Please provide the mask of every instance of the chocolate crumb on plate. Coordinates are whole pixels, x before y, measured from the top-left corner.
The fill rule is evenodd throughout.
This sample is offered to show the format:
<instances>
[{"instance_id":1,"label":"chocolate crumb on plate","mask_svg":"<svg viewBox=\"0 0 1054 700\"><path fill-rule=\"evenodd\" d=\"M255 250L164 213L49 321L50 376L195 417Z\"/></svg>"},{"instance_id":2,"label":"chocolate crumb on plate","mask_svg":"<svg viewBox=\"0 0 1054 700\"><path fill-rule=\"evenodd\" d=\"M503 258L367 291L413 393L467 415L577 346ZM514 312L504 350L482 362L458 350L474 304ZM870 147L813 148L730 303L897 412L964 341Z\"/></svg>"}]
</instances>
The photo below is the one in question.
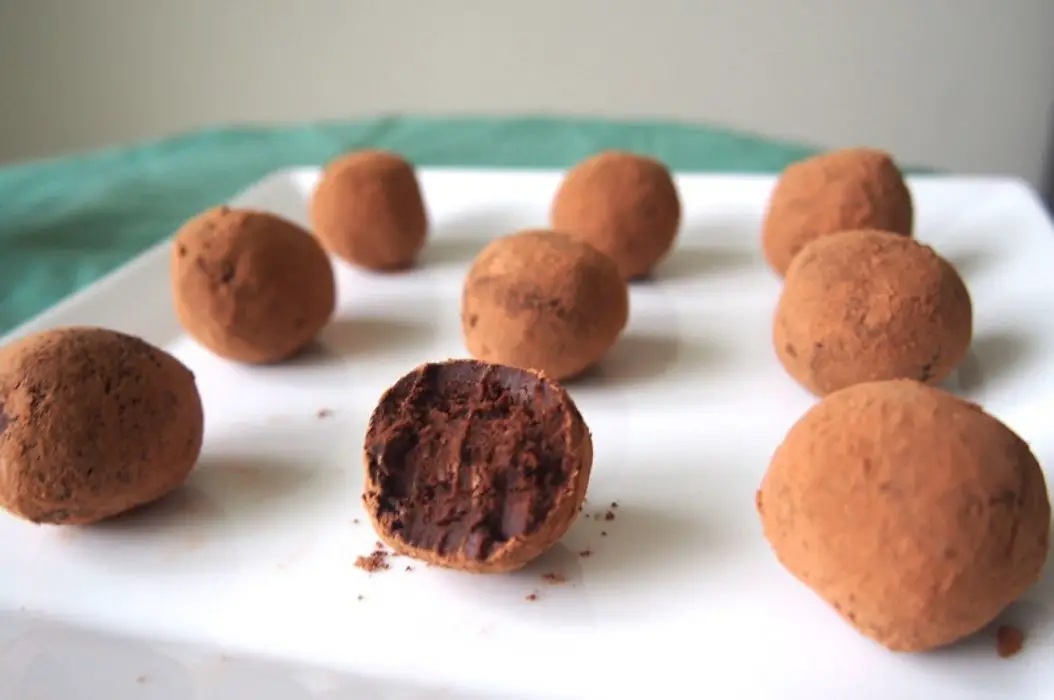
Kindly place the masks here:
<instances>
[{"instance_id":1,"label":"chocolate crumb on plate","mask_svg":"<svg viewBox=\"0 0 1054 700\"><path fill-rule=\"evenodd\" d=\"M388 557L388 553L380 549L378 549L365 556L360 556L356 559L355 566L371 573L389 569Z\"/></svg>"},{"instance_id":2,"label":"chocolate crumb on plate","mask_svg":"<svg viewBox=\"0 0 1054 700\"><path fill-rule=\"evenodd\" d=\"M531 593L527 595L526 594L525 598L528 602L532 602L537 601L538 597L536 593Z\"/></svg>"},{"instance_id":3,"label":"chocolate crumb on plate","mask_svg":"<svg viewBox=\"0 0 1054 700\"><path fill-rule=\"evenodd\" d=\"M555 572L550 572L542 575L542 579L546 582L555 585L562 584L566 582L566 578L563 574Z\"/></svg>"},{"instance_id":4,"label":"chocolate crumb on plate","mask_svg":"<svg viewBox=\"0 0 1054 700\"><path fill-rule=\"evenodd\" d=\"M585 558L589 557L593 555L593 551L590 549L586 549L579 552L579 556L583 558Z\"/></svg>"},{"instance_id":5,"label":"chocolate crumb on plate","mask_svg":"<svg viewBox=\"0 0 1054 700\"><path fill-rule=\"evenodd\" d=\"M317 411L317 418L322 419L327 418L333 415L333 411L330 409L324 408Z\"/></svg>"},{"instance_id":6,"label":"chocolate crumb on plate","mask_svg":"<svg viewBox=\"0 0 1054 700\"><path fill-rule=\"evenodd\" d=\"M608 510L604 515L604 520L607 521L611 521L615 519L615 515L612 511Z\"/></svg>"},{"instance_id":7,"label":"chocolate crumb on plate","mask_svg":"<svg viewBox=\"0 0 1054 700\"><path fill-rule=\"evenodd\" d=\"M1008 658L1013 656L1020 652L1023 646L1024 640L1024 633L1017 627L1010 625L1001 625L997 631L997 652L1000 658Z\"/></svg>"}]
</instances>

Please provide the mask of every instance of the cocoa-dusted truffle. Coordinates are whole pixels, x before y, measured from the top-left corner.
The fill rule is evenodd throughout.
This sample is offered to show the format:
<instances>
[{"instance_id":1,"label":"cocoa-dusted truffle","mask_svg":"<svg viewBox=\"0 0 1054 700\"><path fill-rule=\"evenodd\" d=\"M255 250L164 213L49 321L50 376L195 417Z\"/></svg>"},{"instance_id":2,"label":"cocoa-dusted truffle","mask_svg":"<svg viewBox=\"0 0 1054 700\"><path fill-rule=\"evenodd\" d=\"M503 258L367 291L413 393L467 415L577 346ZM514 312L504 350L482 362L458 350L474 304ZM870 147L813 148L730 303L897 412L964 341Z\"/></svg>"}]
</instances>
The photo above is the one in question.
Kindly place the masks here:
<instances>
[{"instance_id":1,"label":"cocoa-dusted truffle","mask_svg":"<svg viewBox=\"0 0 1054 700\"><path fill-rule=\"evenodd\" d=\"M787 372L807 389L820 396L855 383L874 380L908 378L935 384L945 379L965 356L972 338L972 307L969 293L955 269L930 248L910 238L882 231L849 231L817 239L804 248L788 270L775 315L773 336L776 353Z\"/></svg>"},{"instance_id":2,"label":"cocoa-dusted truffle","mask_svg":"<svg viewBox=\"0 0 1054 700\"><path fill-rule=\"evenodd\" d=\"M654 158L620 151L605 151L586 159L568 171L553 200L551 210L551 228L578 236L611 257L624 278L633 279L647 275L674 245L681 219L682 206L673 178L665 165Z\"/></svg>"},{"instance_id":3,"label":"cocoa-dusted truffle","mask_svg":"<svg viewBox=\"0 0 1054 700\"><path fill-rule=\"evenodd\" d=\"M977 406L943 391L908 379L855 385L825 397L798 421L775 452L756 499L764 533L781 565L835 609L855 629L893 651L923 651L948 645L983 628L1038 580L1048 555L1051 509L1044 474L1028 446L1006 426Z\"/></svg>"},{"instance_id":4,"label":"cocoa-dusted truffle","mask_svg":"<svg viewBox=\"0 0 1054 700\"><path fill-rule=\"evenodd\" d=\"M461 318L464 340L470 354L480 360L540 370L556 380L564 380L579 374L599 360L619 337L628 320L629 306L628 288L611 259L588 244L563 233L539 230L528 230L500 238L487 245L474 260L466 278L462 295Z\"/></svg>"},{"instance_id":5,"label":"cocoa-dusted truffle","mask_svg":"<svg viewBox=\"0 0 1054 700\"><path fill-rule=\"evenodd\" d=\"M907 236L913 235L913 206L911 194L899 169L888 153L867 147L837 150L802 160L786 168L771 194L763 224L762 239L763 252L770 266L780 276L784 275L791 261L807 243L819 237L850 229L876 229Z\"/></svg>"},{"instance_id":6,"label":"cocoa-dusted truffle","mask_svg":"<svg viewBox=\"0 0 1054 700\"><path fill-rule=\"evenodd\" d=\"M84 524L96 522L158 499L182 484L196 463L203 439L203 409L193 374L174 357L136 337L100 328L68 327L29 335L0 348L0 507L33 523Z\"/></svg>"},{"instance_id":7,"label":"cocoa-dusted truffle","mask_svg":"<svg viewBox=\"0 0 1054 700\"><path fill-rule=\"evenodd\" d=\"M365 439L365 485L363 501L378 536L396 552L440 566L478 573L508 572L522 567L559 541L574 520L585 498L592 464L591 434L571 398L559 385L537 372L467 360L425 364L405 375L383 394L371 417Z\"/></svg>"},{"instance_id":8,"label":"cocoa-dusted truffle","mask_svg":"<svg viewBox=\"0 0 1054 700\"><path fill-rule=\"evenodd\" d=\"M351 264L374 271L394 271L411 267L426 242L429 218L414 167L398 154L377 150L362 150L340 157L327 166L313 194L310 211L314 233L330 251Z\"/></svg>"},{"instance_id":9,"label":"cocoa-dusted truffle","mask_svg":"<svg viewBox=\"0 0 1054 700\"><path fill-rule=\"evenodd\" d=\"M299 226L272 213L223 207L206 211L183 225L175 236L171 258L171 280L176 313L183 327L192 337L215 354L237 362L260 364L279 362L297 354L313 340L333 315L336 303L336 285L331 261L317 241Z\"/></svg>"}]
</instances>

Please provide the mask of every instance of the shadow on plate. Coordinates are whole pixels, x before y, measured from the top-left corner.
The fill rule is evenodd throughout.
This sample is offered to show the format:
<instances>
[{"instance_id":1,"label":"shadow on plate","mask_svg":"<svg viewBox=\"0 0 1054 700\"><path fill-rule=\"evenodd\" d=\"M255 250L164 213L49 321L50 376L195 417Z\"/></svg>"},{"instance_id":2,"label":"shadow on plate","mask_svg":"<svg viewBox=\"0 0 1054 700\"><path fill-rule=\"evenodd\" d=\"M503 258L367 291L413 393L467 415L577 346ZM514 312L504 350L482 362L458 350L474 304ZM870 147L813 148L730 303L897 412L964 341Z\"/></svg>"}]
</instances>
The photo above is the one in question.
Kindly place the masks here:
<instances>
[{"instance_id":1,"label":"shadow on plate","mask_svg":"<svg viewBox=\"0 0 1054 700\"><path fill-rule=\"evenodd\" d=\"M961 277L967 280L971 277L979 274L998 260L998 252L994 251L972 248L966 250L941 253L944 258L957 270Z\"/></svg>"},{"instance_id":2,"label":"shadow on plate","mask_svg":"<svg viewBox=\"0 0 1054 700\"><path fill-rule=\"evenodd\" d=\"M436 224L421 255L419 267L427 267L437 265L467 265L487 243L499 237L513 233L522 228L522 220L514 211L490 209L468 211L445 219Z\"/></svg>"},{"instance_id":3,"label":"shadow on plate","mask_svg":"<svg viewBox=\"0 0 1054 700\"><path fill-rule=\"evenodd\" d=\"M744 249L711 247L686 247L674 249L665 260L660 263L651 276L634 280L634 284L644 284L693 279L730 271L740 271L746 268L755 267L761 263L760 256Z\"/></svg>"},{"instance_id":4,"label":"shadow on plate","mask_svg":"<svg viewBox=\"0 0 1054 700\"><path fill-rule=\"evenodd\" d=\"M451 582L459 593L485 602L504 612L532 617L547 616L586 625L601 624L605 618L653 612L667 600L674 600L676 596L666 595L663 590L671 581L679 578L673 570L694 558L693 553L709 554L717 535L700 532L698 523L670 513L623 504L613 509L587 506L562 540L521 570L489 580L459 575Z\"/></svg>"},{"instance_id":5,"label":"shadow on plate","mask_svg":"<svg viewBox=\"0 0 1054 700\"><path fill-rule=\"evenodd\" d=\"M697 341L684 339L675 335L627 331L598 363L578 376L565 382L569 389L642 384L663 375L676 363L693 365L717 362L717 350Z\"/></svg>"},{"instance_id":6,"label":"shadow on plate","mask_svg":"<svg viewBox=\"0 0 1054 700\"><path fill-rule=\"evenodd\" d=\"M995 332L995 333L980 334L974 338L967 355L955 372L953 386L964 392L978 391L986 385L1014 372L1031 354L1030 340L1020 333Z\"/></svg>"},{"instance_id":7,"label":"shadow on plate","mask_svg":"<svg viewBox=\"0 0 1054 700\"><path fill-rule=\"evenodd\" d=\"M196 564L229 565L227 554L236 541L250 533L264 533L268 529L280 534L285 532L281 523L286 519L295 520L307 509L320 508L326 499L341 498L348 487L348 475L338 470L313 469L268 455L240 455L205 456L183 486L159 500L97 524L80 527L68 533L59 530L56 534L62 540L75 540L77 554L100 563L133 566L168 561L191 576L198 571L196 567L180 568L180 556L194 555ZM199 550L207 550L208 554L198 555Z\"/></svg>"},{"instance_id":8,"label":"shadow on plate","mask_svg":"<svg viewBox=\"0 0 1054 700\"><path fill-rule=\"evenodd\" d=\"M418 321L394 318L367 317L335 318L320 334L317 340L293 361L308 364L324 358L350 358L383 354L397 348L413 347L429 342L434 334L434 327Z\"/></svg>"}]
</instances>

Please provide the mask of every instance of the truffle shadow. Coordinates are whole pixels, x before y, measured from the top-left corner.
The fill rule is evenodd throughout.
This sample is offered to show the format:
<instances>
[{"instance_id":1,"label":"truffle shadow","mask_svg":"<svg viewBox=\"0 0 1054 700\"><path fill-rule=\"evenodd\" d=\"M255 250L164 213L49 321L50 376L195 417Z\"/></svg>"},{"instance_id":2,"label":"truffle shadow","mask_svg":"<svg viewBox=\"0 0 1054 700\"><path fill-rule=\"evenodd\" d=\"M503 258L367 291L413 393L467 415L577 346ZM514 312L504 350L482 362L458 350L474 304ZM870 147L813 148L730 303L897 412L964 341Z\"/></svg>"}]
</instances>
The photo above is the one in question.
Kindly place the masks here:
<instances>
[{"instance_id":1,"label":"truffle shadow","mask_svg":"<svg viewBox=\"0 0 1054 700\"><path fill-rule=\"evenodd\" d=\"M169 563L172 569L194 574L195 567L187 565L186 556L192 556L196 565L223 566L229 564L229 550L237 541L252 537L257 544L249 548L239 547L239 551L255 550L266 554L267 547L257 545L269 529L280 528L284 518L295 519L306 510L320 508L326 499L340 498L347 486L345 475L338 471L306 468L267 455L239 454L204 458L184 486L159 500L97 524L78 528L76 534L78 555L104 564L134 568L144 566L144 571L157 571L158 560Z\"/></svg>"},{"instance_id":2,"label":"truffle shadow","mask_svg":"<svg viewBox=\"0 0 1054 700\"><path fill-rule=\"evenodd\" d=\"M761 257L747 250L728 247L722 247L694 247L674 248L666 259L661 262L650 276L634 281L634 283L659 283L700 278L726 272L735 272L762 264Z\"/></svg>"},{"instance_id":3,"label":"truffle shadow","mask_svg":"<svg viewBox=\"0 0 1054 700\"><path fill-rule=\"evenodd\" d=\"M641 384L655 379L663 375L679 362L698 363L710 362L717 358L713 349L693 340L687 340L672 334L646 333L629 331L622 335L615 344L600 361L577 377L569 379L563 382L571 389Z\"/></svg>"},{"instance_id":4,"label":"truffle shadow","mask_svg":"<svg viewBox=\"0 0 1054 700\"><path fill-rule=\"evenodd\" d=\"M979 335L973 339L969 351L951 379L949 388L957 389L963 392L973 392L981 389L986 385L1014 372L1031 354L1030 340L1021 333L994 332Z\"/></svg>"},{"instance_id":5,"label":"truffle shadow","mask_svg":"<svg viewBox=\"0 0 1054 700\"><path fill-rule=\"evenodd\" d=\"M375 317L336 318L321 332L314 344L298 359L306 363L325 357L347 358L386 353L394 348L420 345L430 341L435 331L433 326L415 320Z\"/></svg>"},{"instance_id":6,"label":"truffle shadow","mask_svg":"<svg viewBox=\"0 0 1054 700\"><path fill-rule=\"evenodd\" d=\"M443 219L436 224L419 259L418 266L423 267L469 264L482 248L496 238L513 233L521 228L522 218L513 211L497 209L482 209L465 212Z\"/></svg>"}]
</instances>

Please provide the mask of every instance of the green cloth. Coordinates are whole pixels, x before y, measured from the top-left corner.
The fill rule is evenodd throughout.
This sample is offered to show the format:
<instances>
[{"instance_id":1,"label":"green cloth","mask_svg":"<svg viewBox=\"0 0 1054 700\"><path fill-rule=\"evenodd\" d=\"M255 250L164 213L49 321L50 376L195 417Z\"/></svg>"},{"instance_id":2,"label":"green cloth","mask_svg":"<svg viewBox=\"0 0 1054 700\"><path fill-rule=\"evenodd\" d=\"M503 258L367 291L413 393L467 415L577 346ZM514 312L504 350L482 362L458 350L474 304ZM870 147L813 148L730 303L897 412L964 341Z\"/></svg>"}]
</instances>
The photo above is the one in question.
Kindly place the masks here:
<instances>
[{"instance_id":1,"label":"green cloth","mask_svg":"<svg viewBox=\"0 0 1054 700\"><path fill-rule=\"evenodd\" d=\"M146 143L66 158L0 167L0 331L1 335L170 235L185 220L201 210L224 201L272 171L288 166L321 164L342 153L365 146L397 150L419 166L449 166L563 168L600 149L621 148L651 154L678 171L715 172L778 172L789 163L817 152L805 146L781 143L717 128L679 124L543 118L451 118L389 117L350 123L328 123L266 128L216 128Z\"/></svg>"}]
</instances>

